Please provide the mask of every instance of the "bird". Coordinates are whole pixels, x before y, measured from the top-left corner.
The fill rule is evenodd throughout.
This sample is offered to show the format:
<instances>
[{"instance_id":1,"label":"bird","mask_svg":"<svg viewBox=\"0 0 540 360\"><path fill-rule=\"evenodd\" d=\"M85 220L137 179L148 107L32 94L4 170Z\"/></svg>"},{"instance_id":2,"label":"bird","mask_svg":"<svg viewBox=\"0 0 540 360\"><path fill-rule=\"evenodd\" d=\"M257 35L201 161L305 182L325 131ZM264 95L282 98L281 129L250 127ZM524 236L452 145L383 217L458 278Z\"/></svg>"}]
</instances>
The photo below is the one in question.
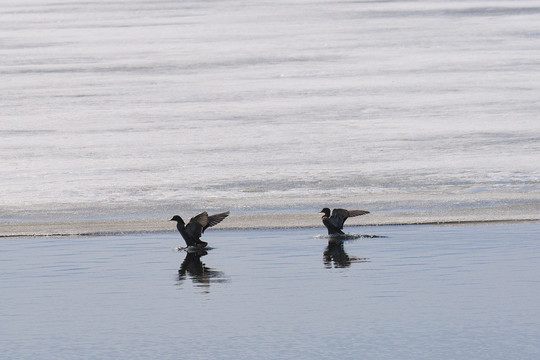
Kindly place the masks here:
<instances>
[{"instance_id":1,"label":"bird","mask_svg":"<svg viewBox=\"0 0 540 360\"><path fill-rule=\"evenodd\" d=\"M322 217L322 221L328 230L328 235L340 234L344 234L343 230L342 232L344 222L350 217L353 217L368 214L370 211L360 210L349 210L337 208L332 211L332 215L330 216L330 208L323 208L320 213L325 213Z\"/></svg>"},{"instance_id":2,"label":"bird","mask_svg":"<svg viewBox=\"0 0 540 360\"><path fill-rule=\"evenodd\" d=\"M229 215L229 211L209 216L207 212L203 212L191 218L186 225L182 218L178 215L174 215L169 221L177 221L177 228L185 241L188 247L197 247L202 248L206 247L208 243L200 240L200 238L206 229L219 223Z\"/></svg>"}]
</instances>

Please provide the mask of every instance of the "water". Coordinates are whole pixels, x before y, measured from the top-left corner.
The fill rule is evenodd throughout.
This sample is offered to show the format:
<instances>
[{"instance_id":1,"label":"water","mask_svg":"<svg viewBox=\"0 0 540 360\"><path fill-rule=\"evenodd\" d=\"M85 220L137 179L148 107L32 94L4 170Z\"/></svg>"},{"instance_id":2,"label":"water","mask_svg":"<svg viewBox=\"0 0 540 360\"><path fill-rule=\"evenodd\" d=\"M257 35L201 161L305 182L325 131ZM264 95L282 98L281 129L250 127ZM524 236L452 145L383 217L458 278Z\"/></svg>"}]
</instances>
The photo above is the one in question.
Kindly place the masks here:
<instances>
[{"instance_id":1,"label":"water","mask_svg":"<svg viewBox=\"0 0 540 360\"><path fill-rule=\"evenodd\" d=\"M535 1L421 1L347 2L307 1L240 3L233 1L208 2L194 1L83 1L3 1L0 7L0 91L0 153L2 157L0 219L6 222L168 217L174 213L210 210L238 213L319 211L322 205L366 208L375 214L429 216L442 221L448 213L464 214L475 220L537 218L539 199L540 122L538 66L540 55L540 9Z\"/></svg>"},{"instance_id":2,"label":"water","mask_svg":"<svg viewBox=\"0 0 540 360\"><path fill-rule=\"evenodd\" d=\"M125 358L264 359L287 358L355 359L359 356L368 359L509 359L537 359L539 355L540 317L538 274L540 268L539 227L538 223L476 226L402 226L350 227L349 233L383 236L346 241L331 247L320 229L278 230L233 230L211 231L204 235L213 248L200 258L172 250L181 243L178 233L137 234L118 236L5 238L0 255L0 284L2 300L0 343L4 357L12 359Z\"/></svg>"}]
</instances>

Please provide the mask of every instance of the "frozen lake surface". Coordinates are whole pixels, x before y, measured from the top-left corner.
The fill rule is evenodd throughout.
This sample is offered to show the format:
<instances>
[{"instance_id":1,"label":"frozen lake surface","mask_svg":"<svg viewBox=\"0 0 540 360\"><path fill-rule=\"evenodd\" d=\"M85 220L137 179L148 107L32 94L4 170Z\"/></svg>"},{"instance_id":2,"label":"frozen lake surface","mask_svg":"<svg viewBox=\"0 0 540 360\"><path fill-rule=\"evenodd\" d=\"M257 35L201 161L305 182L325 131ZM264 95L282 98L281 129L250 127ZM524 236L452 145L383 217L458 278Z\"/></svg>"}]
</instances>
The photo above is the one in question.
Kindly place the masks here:
<instances>
[{"instance_id":1,"label":"frozen lake surface","mask_svg":"<svg viewBox=\"0 0 540 360\"><path fill-rule=\"evenodd\" d=\"M4 238L0 254L0 287L2 301L0 346L4 357L11 359L62 359L85 358L114 359L152 358L167 359L269 359L284 358L353 359L538 359L540 355L540 291L538 276L540 269L539 223L521 224L458 226L389 226L348 228L350 233L383 236L331 244L320 229L278 230L234 230L208 231L205 238L213 248L202 257L172 250L183 243L176 232L111 236Z\"/></svg>"},{"instance_id":2,"label":"frozen lake surface","mask_svg":"<svg viewBox=\"0 0 540 360\"><path fill-rule=\"evenodd\" d=\"M8 222L138 218L154 219L206 210L246 213L318 212L322 206L360 208L391 217L405 215L444 221L449 213L473 220L537 218L540 211L540 128L539 113L540 8L536 1L369 1L361 2L305 1L240 3L233 1L208 2L192 1L45 1L20 0L0 3L0 92L0 153L2 157L0 220Z\"/></svg>"}]
</instances>

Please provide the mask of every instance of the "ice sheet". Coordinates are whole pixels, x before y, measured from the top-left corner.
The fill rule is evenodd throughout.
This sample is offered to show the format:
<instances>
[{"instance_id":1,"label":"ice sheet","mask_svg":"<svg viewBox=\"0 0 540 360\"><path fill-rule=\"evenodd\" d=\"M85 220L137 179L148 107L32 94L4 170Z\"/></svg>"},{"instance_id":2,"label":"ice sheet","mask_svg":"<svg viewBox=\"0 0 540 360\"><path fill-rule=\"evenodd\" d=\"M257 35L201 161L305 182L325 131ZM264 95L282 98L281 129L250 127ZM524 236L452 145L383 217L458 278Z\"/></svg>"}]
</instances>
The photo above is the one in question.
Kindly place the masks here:
<instances>
[{"instance_id":1,"label":"ice sheet","mask_svg":"<svg viewBox=\"0 0 540 360\"><path fill-rule=\"evenodd\" d=\"M122 218L159 219L179 212L188 215L204 210L230 210L237 214L280 213L310 214L324 206L363 208L381 216L443 217L447 214L474 213L479 220L498 219L503 212L509 219L537 217L540 209L540 141L538 59L540 55L540 9L534 1L508 1L320 2L302 1L242 4L234 2L115 2L89 1L78 4L62 0L53 2L31 1L4 1L0 6L1 75L0 152L2 159L0 217L5 222Z\"/></svg>"}]
</instances>

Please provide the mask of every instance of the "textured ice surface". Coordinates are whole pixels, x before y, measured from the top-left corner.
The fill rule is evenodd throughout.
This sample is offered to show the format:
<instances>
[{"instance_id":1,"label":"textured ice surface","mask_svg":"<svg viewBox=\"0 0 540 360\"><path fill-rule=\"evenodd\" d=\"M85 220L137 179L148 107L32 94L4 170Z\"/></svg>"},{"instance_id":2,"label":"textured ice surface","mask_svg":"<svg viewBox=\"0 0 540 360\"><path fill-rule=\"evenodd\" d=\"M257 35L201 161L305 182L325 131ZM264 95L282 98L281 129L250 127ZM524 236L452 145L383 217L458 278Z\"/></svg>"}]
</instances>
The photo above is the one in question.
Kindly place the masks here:
<instances>
[{"instance_id":1,"label":"textured ice surface","mask_svg":"<svg viewBox=\"0 0 540 360\"><path fill-rule=\"evenodd\" d=\"M175 213L190 215L199 210L231 211L242 214L271 212L310 213L324 206L364 208L375 214L443 217L447 212L481 214L481 219L533 217L539 213L540 141L538 59L540 55L540 9L534 1L362 2L301 1L242 4L235 2L104 1L60 2L3 1L0 7L1 56L0 147L2 166L0 173L0 219L7 221L166 217Z\"/></svg>"}]
</instances>

